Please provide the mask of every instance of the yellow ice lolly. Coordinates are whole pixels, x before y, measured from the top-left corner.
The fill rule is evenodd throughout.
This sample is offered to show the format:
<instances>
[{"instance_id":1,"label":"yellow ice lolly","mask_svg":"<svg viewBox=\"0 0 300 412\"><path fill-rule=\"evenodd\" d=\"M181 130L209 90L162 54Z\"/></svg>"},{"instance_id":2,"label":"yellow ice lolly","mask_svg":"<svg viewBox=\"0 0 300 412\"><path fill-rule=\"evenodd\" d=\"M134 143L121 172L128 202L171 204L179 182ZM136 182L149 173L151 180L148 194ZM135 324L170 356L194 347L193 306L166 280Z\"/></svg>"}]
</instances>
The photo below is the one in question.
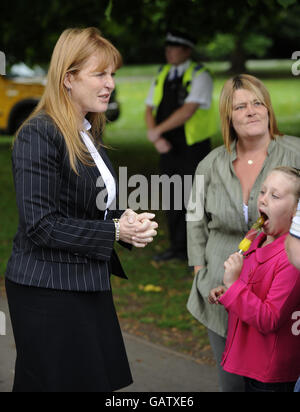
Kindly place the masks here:
<instances>
[{"instance_id":1,"label":"yellow ice lolly","mask_svg":"<svg viewBox=\"0 0 300 412\"><path fill-rule=\"evenodd\" d=\"M241 254L247 252L250 248L252 243L256 238L258 234L261 230L265 222L265 218L261 215L256 222L255 222L250 230L245 237L241 242L239 245L239 253Z\"/></svg>"}]
</instances>

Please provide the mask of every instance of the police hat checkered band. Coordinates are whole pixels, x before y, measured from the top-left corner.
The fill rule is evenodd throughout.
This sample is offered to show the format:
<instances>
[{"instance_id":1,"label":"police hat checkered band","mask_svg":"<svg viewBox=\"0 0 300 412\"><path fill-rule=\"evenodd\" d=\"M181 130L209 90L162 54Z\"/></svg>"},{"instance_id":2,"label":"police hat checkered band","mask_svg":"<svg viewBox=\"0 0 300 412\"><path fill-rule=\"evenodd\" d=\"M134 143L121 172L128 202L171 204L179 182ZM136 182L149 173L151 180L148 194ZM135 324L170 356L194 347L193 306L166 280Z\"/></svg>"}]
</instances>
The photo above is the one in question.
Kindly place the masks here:
<instances>
[{"instance_id":1,"label":"police hat checkered band","mask_svg":"<svg viewBox=\"0 0 300 412\"><path fill-rule=\"evenodd\" d=\"M195 45L192 41L182 37L171 34L173 33L168 33L166 38L166 42L169 43L180 44L193 48L195 47Z\"/></svg>"}]
</instances>

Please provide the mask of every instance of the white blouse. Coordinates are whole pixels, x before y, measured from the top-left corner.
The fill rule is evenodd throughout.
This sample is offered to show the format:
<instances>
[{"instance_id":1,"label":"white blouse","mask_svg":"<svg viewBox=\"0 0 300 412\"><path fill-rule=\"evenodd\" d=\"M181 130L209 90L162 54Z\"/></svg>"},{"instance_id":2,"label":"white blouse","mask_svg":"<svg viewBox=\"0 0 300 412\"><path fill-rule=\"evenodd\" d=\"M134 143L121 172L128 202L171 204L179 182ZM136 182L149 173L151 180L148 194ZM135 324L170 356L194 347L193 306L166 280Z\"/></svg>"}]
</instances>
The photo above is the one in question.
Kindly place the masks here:
<instances>
[{"instance_id":1,"label":"white blouse","mask_svg":"<svg viewBox=\"0 0 300 412\"><path fill-rule=\"evenodd\" d=\"M83 129L80 133L82 138L94 161L102 177L108 193L107 203L106 206L105 218L106 220L107 211L114 201L116 197L116 182L109 169L103 160L100 154L96 148L88 134L85 132L91 129L91 125L86 118L84 120Z\"/></svg>"},{"instance_id":2,"label":"white blouse","mask_svg":"<svg viewBox=\"0 0 300 412\"><path fill-rule=\"evenodd\" d=\"M246 224L250 223L249 222L249 206L245 204L243 204L243 211L245 219Z\"/></svg>"}]
</instances>

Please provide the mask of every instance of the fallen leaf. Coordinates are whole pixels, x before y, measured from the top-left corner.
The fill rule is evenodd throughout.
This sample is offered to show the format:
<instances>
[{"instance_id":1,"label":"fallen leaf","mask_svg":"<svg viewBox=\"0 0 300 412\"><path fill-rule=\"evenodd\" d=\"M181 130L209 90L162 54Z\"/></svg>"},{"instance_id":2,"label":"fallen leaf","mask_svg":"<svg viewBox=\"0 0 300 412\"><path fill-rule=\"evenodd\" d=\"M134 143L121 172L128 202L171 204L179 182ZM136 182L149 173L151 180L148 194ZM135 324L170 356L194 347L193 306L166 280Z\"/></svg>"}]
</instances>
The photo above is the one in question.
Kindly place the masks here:
<instances>
[{"instance_id":1,"label":"fallen leaf","mask_svg":"<svg viewBox=\"0 0 300 412\"><path fill-rule=\"evenodd\" d=\"M157 293L161 293L163 290L163 288L159 286L151 285L153 284L149 284L145 286L139 285L139 290L141 290L147 293L151 293L152 292Z\"/></svg>"}]
</instances>

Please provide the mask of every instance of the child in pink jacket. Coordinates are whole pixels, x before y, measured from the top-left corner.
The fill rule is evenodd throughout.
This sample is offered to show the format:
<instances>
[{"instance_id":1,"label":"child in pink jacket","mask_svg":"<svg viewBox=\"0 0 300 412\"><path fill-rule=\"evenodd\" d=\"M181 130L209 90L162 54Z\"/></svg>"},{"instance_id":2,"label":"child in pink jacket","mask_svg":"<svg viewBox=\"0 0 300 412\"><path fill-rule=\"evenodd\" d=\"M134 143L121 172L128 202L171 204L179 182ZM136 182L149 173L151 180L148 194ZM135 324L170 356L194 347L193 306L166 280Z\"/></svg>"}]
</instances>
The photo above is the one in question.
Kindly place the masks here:
<instances>
[{"instance_id":1,"label":"child in pink jacket","mask_svg":"<svg viewBox=\"0 0 300 412\"><path fill-rule=\"evenodd\" d=\"M298 206L297 213L293 220L293 221L290 232L290 236L288 236L286 243L286 249L289 259L290 262L296 267L300 270L300 202L299 200ZM299 378L294 391L300 393L300 378Z\"/></svg>"},{"instance_id":2,"label":"child in pink jacket","mask_svg":"<svg viewBox=\"0 0 300 412\"><path fill-rule=\"evenodd\" d=\"M262 233L253 243L249 251L243 256L237 253L231 256L225 264L224 285L212 290L209 299L211 303L222 304L229 313L228 337L222 363L224 370L245 377L246 392L292 392L300 373L300 332L295 321L299 320L300 304L300 272L289 262L285 247L285 241L288 235L293 218L296 214L298 201L300 196L300 177L296 169L282 167L273 170L264 183L258 201L259 213L266 218Z\"/></svg>"}]
</instances>

